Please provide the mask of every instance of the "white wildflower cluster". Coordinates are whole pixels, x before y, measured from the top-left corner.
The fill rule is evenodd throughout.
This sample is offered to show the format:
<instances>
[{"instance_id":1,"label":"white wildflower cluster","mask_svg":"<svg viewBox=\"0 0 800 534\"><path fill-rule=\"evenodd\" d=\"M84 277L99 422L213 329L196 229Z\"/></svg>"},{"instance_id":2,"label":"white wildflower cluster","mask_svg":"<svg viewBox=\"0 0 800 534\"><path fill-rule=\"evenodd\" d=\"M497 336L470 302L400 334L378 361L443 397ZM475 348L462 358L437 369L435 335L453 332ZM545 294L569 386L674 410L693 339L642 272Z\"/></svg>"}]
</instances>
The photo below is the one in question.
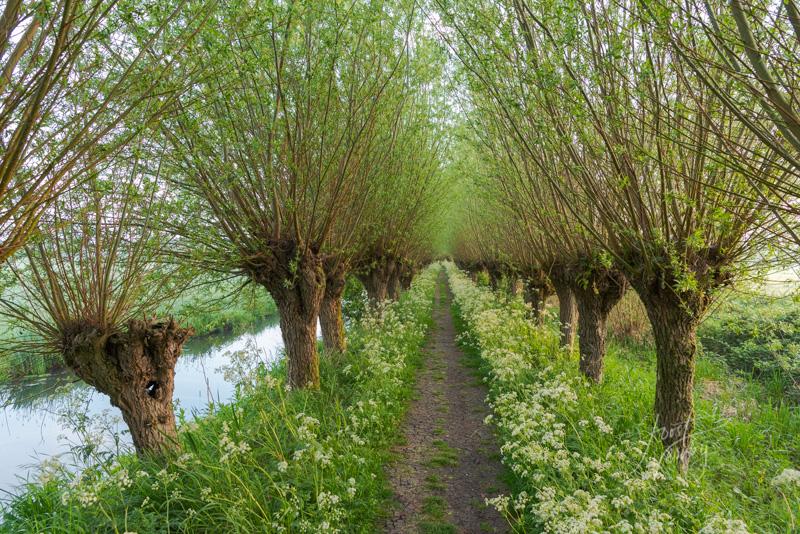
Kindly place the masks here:
<instances>
[{"instance_id":1,"label":"white wildflower cluster","mask_svg":"<svg viewBox=\"0 0 800 534\"><path fill-rule=\"evenodd\" d=\"M222 372L226 381L236 384L246 391L253 391L258 385L260 372L266 364L267 356L255 343L255 338L249 337L245 343L245 347L240 350L226 352L225 357L226 363L217 370Z\"/></svg>"},{"instance_id":2,"label":"white wildflower cluster","mask_svg":"<svg viewBox=\"0 0 800 534\"><path fill-rule=\"evenodd\" d=\"M242 402L224 408L233 410L233 417L220 420L221 430L215 438L219 451L218 470L236 474L264 456L251 454L251 445L258 443L260 453L273 446L271 465L258 465L260 469L271 469L269 531L274 532L327 533L346 532L354 501L373 499L375 471L373 448L385 445L386 429L396 424L412 374L412 365L424 340L429 323L438 268L434 267L418 276L402 299L370 312L352 332L349 341L354 350L347 354L346 380L352 381L345 408L334 406L330 413L314 411L286 401L287 383L264 369L263 357L252 347L231 355L231 363L225 370L226 376L257 395L266 391L264 401L274 403L268 408L241 413ZM191 486L179 486L178 477L182 470L202 469L205 458L189 452L178 453L172 465L158 472L129 472L118 465L87 470L63 491L65 505L89 507L120 496L110 490L125 491L134 483L151 494L138 505L142 508L159 507L163 499L187 501L194 496ZM223 506L232 514L239 513L235 508L253 506L252 495L236 491L238 477L228 477L227 485L201 487L197 494L199 507L186 509L186 517L195 521L208 509ZM263 440L257 433L256 417L263 417L263 424L287 429L292 438L283 444L284 432L276 432L277 441ZM181 432L193 432L203 425L213 425L222 414L221 409L199 424L193 421L182 426ZM43 482L59 476L60 467L51 461L41 467ZM297 480L314 480L313 489ZM237 421L248 421L247 425L236 425Z\"/></svg>"},{"instance_id":3,"label":"white wildflower cluster","mask_svg":"<svg viewBox=\"0 0 800 534\"><path fill-rule=\"evenodd\" d=\"M780 474L773 478L771 482L773 486L788 488L800 489L800 470L788 468L783 470Z\"/></svg>"},{"instance_id":4,"label":"white wildflower cluster","mask_svg":"<svg viewBox=\"0 0 800 534\"><path fill-rule=\"evenodd\" d=\"M102 495L112 490L121 493L128 489L133 483L132 477L127 468L121 466L117 463L112 463L105 471L105 475L101 470L91 469L74 476L61 495L62 504L76 503L83 507L88 507L97 503Z\"/></svg>"},{"instance_id":5,"label":"white wildflower cluster","mask_svg":"<svg viewBox=\"0 0 800 534\"><path fill-rule=\"evenodd\" d=\"M500 429L502 461L521 479L528 491L488 499L487 503L502 512L513 523L539 525L544 531L560 533L609 532L668 532L678 529L677 520L655 505L655 497L663 492L675 495L677 501L685 502L690 499L683 491L686 481L667 473L661 458L651 456L648 442L615 441L614 425L599 414L588 414L578 401L590 399L582 380L576 375L569 376L552 358L560 353L556 329L537 327L521 305L496 297L490 290L478 287L449 263L447 269L455 300L467 328L460 340L475 348L489 367L490 404L493 414L485 419ZM713 519L707 532L747 532L747 526L741 521ZM601 445L591 447L580 446L585 439ZM775 479L790 480L792 475L782 475Z\"/></svg>"},{"instance_id":6,"label":"white wildflower cluster","mask_svg":"<svg viewBox=\"0 0 800 534\"><path fill-rule=\"evenodd\" d=\"M286 414L296 443L293 450L275 452L275 492L281 495L281 509L272 516L271 532L340 532L344 530L353 500L362 496L358 478L375 475L365 471L365 450L375 446L375 441L384 439L386 426L395 424L401 393L407 390L413 348L421 346L424 340L432 306L432 297L438 269L434 268L420 274L400 302L389 303L367 313L351 334L350 345L359 348L351 354L343 373L356 384L350 401L344 409L344 418L332 434L327 423L307 412ZM295 470L314 469L314 478L323 481L311 499L316 502L316 510L309 514L308 497L291 481L299 474ZM353 473L352 466L365 473L351 477L342 473L344 465L346 474ZM267 385L271 390L280 385L276 382Z\"/></svg>"},{"instance_id":7,"label":"white wildflower cluster","mask_svg":"<svg viewBox=\"0 0 800 534\"><path fill-rule=\"evenodd\" d=\"M57 456L54 456L43 460L39 465L37 476L37 482L43 485L54 480L58 480L65 475L65 468Z\"/></svg>"},{"instance_id":8,"label":"white wildflower cluster","mask_svg":"<svg viewBox=\"0 0 800 534\"><path fill-rule=\"evenodd\" d=\"M728 519L718 515L714 515L711 519L699 532L701 534L750 534L750 531L747 526L743 521L736 519Z\"/></svg>"},{"instance_id":9,"label":"white wildflower cluster","mask_svg":"<svg viewBox=\"0 0 800 534\"><path fill-rule=\"evenodd\" d=\"M250 448L249 444L243 440L237 442L231 434L230 428L228 423L226 420L223 424L222 433L220 437L219 444L222 454L220 457L220 462L225 463L235 456L249 452Z\"/></svg>"}]
</instances>

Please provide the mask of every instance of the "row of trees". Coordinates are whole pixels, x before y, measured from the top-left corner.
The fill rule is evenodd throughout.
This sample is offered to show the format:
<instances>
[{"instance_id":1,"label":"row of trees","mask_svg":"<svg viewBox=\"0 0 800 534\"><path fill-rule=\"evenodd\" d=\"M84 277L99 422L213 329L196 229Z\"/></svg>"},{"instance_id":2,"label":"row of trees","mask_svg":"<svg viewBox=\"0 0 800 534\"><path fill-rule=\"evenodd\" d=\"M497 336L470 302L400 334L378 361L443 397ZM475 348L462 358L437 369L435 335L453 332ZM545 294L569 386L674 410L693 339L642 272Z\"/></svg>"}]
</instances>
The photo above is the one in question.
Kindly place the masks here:
<instances>
[{"instance_id":1,"label":"row of trees","mask_svg":"<svg viewBox=\"0 0 800 534\"><path fill-rule=\"evenodd\" d=\"M4 84L0 88L2 102L1 260L15 278L0 300L1 311L26 333L4 342L3 351L44 351L57 354L82 379L110 397L122 413L139 452L164 452L176 444L176 425L172 404L175 364L191 331L155 313L198 279L238 278L265 287L277 304L285 347L288 385L294 388L320 387L316 327L319 319L327 351L345 350L341 302L346 277L353 272L363 279L373 302L394 297L432 253L430 234L441 195L442 121L430 111L443 99L439 83L443 55L425 31L415 2L253 1L146 3L100 0L27 3L11 0L0 19Z\"/></svg>"},{"instance_id":2,"label":"row of trees","mask_svg":"<svg viewBox=\"0 0 800 534\"><path fill-rule=\"evenodd\" d=\"M613 0L588 3L513 0L477 5L439 1L442 35L462 63L476 150L483 163L478 181L485 202L493 202L500 219L491 236L481 238L492 246L457 253L467 267L482 268L501 263L539 288L547 279L558 292L564 328L572 324L572 295L577 303L581 369L591 380L601 380L606 316L630 285L642 300L653 329L657 352L656 419L665 447L676 452L682 469L688 466L694 415L692 399L697 327L715 297L773 247L797 242L795 230L797 179L796 111L798 19L794 2L692 2ZM480 229L467 224L461 241L472 243Z\"/></svg>"}]
</instances>

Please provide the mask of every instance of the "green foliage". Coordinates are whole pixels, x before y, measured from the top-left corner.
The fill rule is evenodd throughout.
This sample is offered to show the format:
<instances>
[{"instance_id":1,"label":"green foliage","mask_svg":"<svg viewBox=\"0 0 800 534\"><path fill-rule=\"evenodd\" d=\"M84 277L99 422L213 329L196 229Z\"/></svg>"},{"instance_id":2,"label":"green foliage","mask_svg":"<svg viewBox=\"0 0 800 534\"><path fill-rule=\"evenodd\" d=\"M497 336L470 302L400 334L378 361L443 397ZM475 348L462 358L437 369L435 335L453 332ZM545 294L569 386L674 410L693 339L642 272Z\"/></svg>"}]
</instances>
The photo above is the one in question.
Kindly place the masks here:
<instances>
[{"instance_id":1,"label":"green foliage","mask_svg":"<svg viewBox=\"0 0 800 534\"><path fill-rule=\"evenodd\" d=\"M204 285L184 292L171 305L163 305L157 314L161 316L173 315L184 326L189 326L195 329L195 338L223 332L230 333L239 332L252 325L261 318L275 315L277 311L274 302L263 289L251 286L242 289L230 282L213 285ZM4 355L0 360L0 382L45 374L62 369L63 363L61 356L57 354L31 353L21 351ZM0 317L0 339L23 335Z\"/></svg>"},{"instance_id":2,"label":"green foliage","mask_svg":"<svg viewBox=\"0 0 800 534\"><path fill-rule=\"evenodd\" d=\"M106 532L373 532L387 491L383 467L408 400L426 331L430 327L435 270L424 272L400 301L387 306L380 315L367 315L349 330L349 350L338 358L322 358L322 390L286 390L283 368L267 369L257 365L241 384L237 401L217 408L205 418L181 424L182 451L166 464L130 455L120 457L116 463L104 463L77 476L58 470L41 474L44 483L28 485L26 492L11 502L4 511L3 525L9 532L46 532L71 533Z\"/></svg>"},{"instance_id":3,"label":"green foliage","mask_svg":"<svg viewBox=\"0 0 800 534\"><path fill-rule=\"evenodd\" d=\"M365 290L362 283L354 276L349 276L346 280L345 289L342 298L343 317L348 321L360 321L367 312L367 303Z\"/></svg>"},{"instance_id":4,"label":"green foliage","mask_svg":"<svg viewBox=\"0 0 800 534\"><path fill-rule=\"evenodd\" d=\"M276 304L264 289L251 284L241 289L234 283L223 283L210 286L201 286L182 294L171 306L162 308L162 312L176 317L183 326L195 328L195 337L222 332L238 332L251 325L260 319L277 314Z\"/></svg>"},{"instance_id":5,"label":"green foliage","mask_svg":"<svg viewBox=\"0 0 800 534\"><path fill-rule=\"evenodd\" d=\"M514 472L513 494L492 499L493 504L506 514L518 532L560 531L665 532L787 532L793 529L800 514L800 473L795 469L800 458L800 413L797 408L756 401L765 395L760 382L734 379L724 366L705 358L698 360L696 382L696 419L692 464L685 476L678 473L673 457L664 453L651 410L655 383L655 357L651 350L642 354L612 343L605 361L605 377L602 385L591 384L580 375L575 357L559 349L557 325L534 326L519 302L508 302L476 286L451 267L450 278L461 319L462 341L467 350L480 356L490 389L491 418L499 429L504 463Z\"/></svg>"},{"instance_id":6,"label":"green foliage","mask_svg":"<svg viewBox=\"0 0 800 534\"><path fill-rule=\"evenodd\" d=\"M699 337L706 355L722 360L733 369L744 371L774 385L777 389L776 394L779 399L785 392L795 400L800 400L800 306L790 298L778 298L766 296L750 296L742 295L726 301L706 319L699 330Z\"/></svg>"}]
</instances>

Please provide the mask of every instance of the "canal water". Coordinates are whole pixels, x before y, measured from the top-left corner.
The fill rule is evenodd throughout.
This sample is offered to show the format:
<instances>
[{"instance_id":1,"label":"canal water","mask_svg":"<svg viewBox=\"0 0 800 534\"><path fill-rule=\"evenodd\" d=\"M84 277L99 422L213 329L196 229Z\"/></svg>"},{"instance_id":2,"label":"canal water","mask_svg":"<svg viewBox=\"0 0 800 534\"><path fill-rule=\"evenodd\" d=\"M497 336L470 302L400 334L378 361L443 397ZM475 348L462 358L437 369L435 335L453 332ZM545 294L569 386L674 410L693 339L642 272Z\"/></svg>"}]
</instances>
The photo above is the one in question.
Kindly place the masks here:
<instances>
[{"instance_id":1,"label":"canal water","mask_svg":"<svg viewBox=\"0 0 800 534\"><path fill-rule=\"evenodd\" d=\"M93 430L89 433L105 436L101 449L112 452L130 446L130 439L118 410L110 405L108 397L94 390L66 372L0 386L0 500L6 500L26 479L35 480L41 461L55 457L68 466L77 461L70 452L74 446L84 443L85 432L76 431L74 421L84 413L89 417L83 418ZM223 369L231 363L231 353L257 348L260 362L272 363L277 361L283 343L276 317L260 322L243 333L211 336L188 341L176 368L174 398L177 402L177 410L184 410L187 416L206 413L210 403L226 402L235 394L235 377L227 376ZM109 437L115 434L120 437L119 444Z\"/></svg>"}]
</instances>

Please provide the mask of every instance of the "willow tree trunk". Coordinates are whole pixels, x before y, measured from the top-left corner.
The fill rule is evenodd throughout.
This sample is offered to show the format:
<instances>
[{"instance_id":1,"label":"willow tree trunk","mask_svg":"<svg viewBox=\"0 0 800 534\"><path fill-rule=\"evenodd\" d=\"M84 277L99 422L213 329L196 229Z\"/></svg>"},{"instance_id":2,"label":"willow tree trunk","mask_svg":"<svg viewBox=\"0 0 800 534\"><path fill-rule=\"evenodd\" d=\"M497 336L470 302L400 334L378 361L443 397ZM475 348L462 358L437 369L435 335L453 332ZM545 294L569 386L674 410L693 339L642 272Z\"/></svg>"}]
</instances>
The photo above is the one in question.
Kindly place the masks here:
<instances>
[{"instance_id":1,"label":"willow tree trunk","mask_svg":"<svg viewBox=\"0 0 800 534\"><path fill-rule=\"evenodd\" d=\"M344 292L346 277L343 268L340 273L338 270L326 274L326 280L325 289L319 316L323 342L326 352L333 353L340 353L346 350L346 342L344 324L342 312L342 296Z\"/></svg>"},{"instance_id":2,"label":"willow tree trunk","mask_svg":"<svg viewBox=\"0 0 800 534\"><path fill-rule=\"evenodd\" d=\"M577 308L574 296L571 288L564 283L554 281L555 290L559 301L559 314L561 346L571 350L574 344L578 314Z\"/></svg>"},{"instance_id":3,"label":"willow tree trunk","mask_svg":"<svg viewBox=\"0 0 800 534\"><path fill-rule=\"evenodd\" d=\"M133 320L129 322L125 331L106 337L90 327L76 325L75 329L67 334L64 353L65 363L83 380L109 396L112 405L119 408L130 431L134 446L140 455L159 455L178 447L176 424L172 401L174 386L175 365L192 330L179 327L175 321L171 320Z\"/></svg>"},{"instance_id":4,"label":"willow tree trunk","mask_svg":"<svg viewBox=\"0 0 800 534\"><path fill-rule=\"evenodd\" d=\"M525 282L524 297L525 302L531 305L532 311L535 316L541 307L540 296L540 292L538 287L530 282Z\"/></svg>"},{"instance_id":5,"label":"willow tree trunk","mask_svg":"<svg viewBox=\"0 0 800 534\"><path fill-rule=\"evenodd\" d=\"M287 382L291 388L318 388L320 383L316 330L325 287L325 276L321 260L309 250L302 255L298 254L292 245L288 245L283 259L275 270L264 274L263 283L275 301L280 316L280 325L287 365Z\"/></svg>"},{"instance_id":6,"label":"willow tree trunk","mask_svg":"<svg viewBox=\"0 0 800 534\"><path fill-rule=\"evenodd\" d=\"M610 280L600 280L597 285L591 283L587 288L577 285L572 288L578 311L578 332L580 357L579 368L584 375L594 382L600 382L602 378L605 350L607 317L612 309L623 296L626 288L625 278L615 276Z\"/></svg>"},{"instance_id":7,"label":"willow tree trunk","mask_svg":"<svg viewBox=\"0 0 800 534\"><path fill-rule=\"evenodd\" d=\"M692 305L674 295L667 294L667 289L639 293L644 304L653 329L657 355L657 368L655 410L657 424L660 431L663 445L676 453L679 468L684 471L688 468L691 449L691 435L694 425L693 387L697 341L696 333L705 305L703 303Z\"/></svg>"},{"instance_id":8,"label":"willow tree trunk","mask_svg":"<svg viewBox=\"0 0 800 534\"><path fill-rule=\"evenodd\" d=\"M501 281L501 277L500 273L495 270L491 269L488 272L490 285L493 291L497 291L499 289Z\"/></svg>"},{"instance_id":9,"label":"willow tree trunk","mask_svg":"<svg viewBox=\"0 0 800 534\"><path fill-rule=\"evenodd\" d=\"M512 297L515 297L521 294L523 289L523 284L522 280L516 277L511 276L508 280L509 280L509 292Z\"/></svg>"},{"instance_id":10,"label":"willow tree trunk","mask_svg":"<svg viewBox=\"0 0 800 534\"><path fill-rule=\"evenodd\" d=\"M409 290L414 276L414 271L410 269L408 271L404 270L402 275L400 277L400 285L402 290Z\"/></svg>"},{"instance_id":11,"label":"willow tree trunk","mask_svg":"<svg viewBox=\"0 0 800 534\"><path fill-rule=\"evenodd\" d=\"M546 305L546 302L550 295L549 288L538 285L526 280L524 284L524 300L531 305L532 314L539 324L543 323Z\"/></svg>"},{"instance_id":12,"label":"willow tree trunk","mask_svg":"<svg viewBox=\"0 0 800 534\"><path fill-rule=\"evenodd\" d=\"M395 265L391 272L390 276L388 277L387 292L389 298L395 301L399 299L401 291L400 278L400 266Z\"/></svg>"},{"instance_id":13,"label":"willow tree trunk","mask_svg":"<svg viewBox=\"0 0 800 534\"><path fill-rule=\"evenodd\" d=\"M375 305L386 300L388 295L388 281L384 267L377 267L357 276L364 286L371 305Z\"/></svg>"}]
</instances>

